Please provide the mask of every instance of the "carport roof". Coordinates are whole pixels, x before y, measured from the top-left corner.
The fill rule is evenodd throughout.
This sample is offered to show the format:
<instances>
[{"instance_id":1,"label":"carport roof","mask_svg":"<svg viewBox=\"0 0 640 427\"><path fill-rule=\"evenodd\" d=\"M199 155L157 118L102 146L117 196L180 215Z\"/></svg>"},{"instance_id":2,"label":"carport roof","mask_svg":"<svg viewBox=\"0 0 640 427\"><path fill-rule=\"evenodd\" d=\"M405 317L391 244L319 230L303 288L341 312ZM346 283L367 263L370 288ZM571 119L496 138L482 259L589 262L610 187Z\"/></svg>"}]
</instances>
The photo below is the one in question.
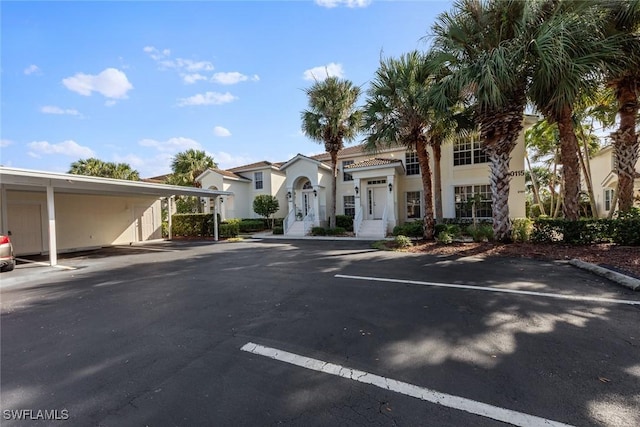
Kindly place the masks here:
<instances>
[{"instance_id":1,"label":"carport roof","mask_svg":"<svg viewBox=\"0 0 640 427\"><path fill-rule=\"evenodd\" d=\"M80 175L4 167L0 167L0 182L6 189L13 190L41 191L49 186L53 187L54 191L72 193L123 195L149 195L161 197L166 197L180 195L186 196L207 197L226 196L234 194L227 191L212 190L193 187L186 187L171 185L97 177Z\"/></svg>"}]
</instances>

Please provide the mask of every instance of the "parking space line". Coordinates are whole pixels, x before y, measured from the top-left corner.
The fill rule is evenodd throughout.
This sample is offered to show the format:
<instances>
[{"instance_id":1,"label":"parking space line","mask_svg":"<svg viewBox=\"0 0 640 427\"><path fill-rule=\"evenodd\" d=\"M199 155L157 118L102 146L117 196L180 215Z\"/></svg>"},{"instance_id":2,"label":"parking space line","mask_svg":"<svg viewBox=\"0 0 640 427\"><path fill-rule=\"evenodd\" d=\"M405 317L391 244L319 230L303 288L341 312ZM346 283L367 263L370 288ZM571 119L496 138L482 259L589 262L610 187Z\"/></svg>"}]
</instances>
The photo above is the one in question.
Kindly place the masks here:
<instances>
[{"instance_id":1,"label":"parking space line","mask_svg":"<svg viewBox=\"0 0 640 427\"><path fill-rule=\"evenodd\" d=\"M50 263L34 261L26 259L18 258L14 258L18 261L25 263L29 263L48 267L51 267ZM54 268L56 268L68 270L75 270L78 268L68 266L60 265L55 265Z\"/></svg>"},{"instance_id":2,"label":"parking space line","mask_svg":"<svg viewBox=\"0 0 640 427\"><path fill-rule=\"evenodd\" d=\"M471 285L456 284L429 282L409 280L373 277L359 276L337 274L333 277L339 278L361 280L396 283L447 288L463 289L468 290L493 292L525 295L579 301L601 302L615 304L640 305L640 301L612 299L599 297L579 296L558 294L510 289L504 289Z\"/></svg>"},{"instance_id":3,"label":"parking space line","mask_svg":"<svg viewBox=\"0 0 640 427\"><path fill-rule=\"evenodd\" d=\"M308 369L336 376L371 385L387 390L392 391L439 405L522 427L544 426L565 427L570 425L515 411L494 406L469 399L440 392L358 370L276 349L249 342L242 347L242 351L263 356Z\"/></svg>"}]
</instances>

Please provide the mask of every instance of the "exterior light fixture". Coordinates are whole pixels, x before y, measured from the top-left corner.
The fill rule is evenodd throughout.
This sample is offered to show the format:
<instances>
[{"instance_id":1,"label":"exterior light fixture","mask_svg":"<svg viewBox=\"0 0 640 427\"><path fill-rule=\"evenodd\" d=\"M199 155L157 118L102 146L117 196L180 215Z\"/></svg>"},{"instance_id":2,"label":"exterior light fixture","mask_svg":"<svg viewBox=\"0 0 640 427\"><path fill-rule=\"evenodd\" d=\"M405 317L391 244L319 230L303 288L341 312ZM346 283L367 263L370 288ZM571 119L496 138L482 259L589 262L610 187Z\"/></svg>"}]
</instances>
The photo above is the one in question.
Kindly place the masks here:
<instances>
[{"instance_id":1,"label":"exterior light fixture","mask_svg":"<svg viewBox=\"0 0 640 427\"><path fill-rule=\"evenodd\" d=\"M358 186L355 186L354 191L355 189L355 194L357 195L359 194L359 190Z\"/></svg>"},{"instance_id":2,"label":"exterior light fixture","mask_svg":"<svg viewBox=\"0 0 640 427\"><path fill-rule=\"evenodd\" d=\"M393 187L392 183L390 183L388 184L389 190L391 193L393 188Z\"/></svg>"},{"instance_id":3,"label":"exterior light fixture","mask_svg":"<svg viewBox=\"0 0 640 427\"><path fill-rule=\"evenodd\" d=\"M287 193L287 197L290 201L292 195L290 191L288 192Z\"/></svg>"},{"instance_id":4,"label":"exterior light fixture","mask_svg":"<svg viewBox=\"0 0 640 427\"><path fill-rule=\"evenodd\" d=\"M223 203L224 201L222 197L220 197L220 203Z\"/></svg>"},{"instance_id":5,"label":"exterior light fixture","mask_svg":"<svg viewBox=\"0 0 640 427\"><path fill-rule=\"evenodd\" d=\"M314 189L313 191L314 197L317 197L317 190Z\"/></svg>"}]
</instances>

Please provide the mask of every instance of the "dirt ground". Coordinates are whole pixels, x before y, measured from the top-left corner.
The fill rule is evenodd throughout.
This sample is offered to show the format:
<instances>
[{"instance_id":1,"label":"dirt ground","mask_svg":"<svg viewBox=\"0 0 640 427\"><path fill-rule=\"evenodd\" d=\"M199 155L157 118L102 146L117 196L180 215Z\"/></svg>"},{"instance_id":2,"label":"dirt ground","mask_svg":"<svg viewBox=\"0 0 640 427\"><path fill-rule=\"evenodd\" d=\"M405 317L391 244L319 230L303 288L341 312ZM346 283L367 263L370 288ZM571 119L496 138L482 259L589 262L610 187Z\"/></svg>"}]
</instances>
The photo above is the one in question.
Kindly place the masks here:
<instances>
[{"instance_id":1,"label":"dirt ground","mask_svg":"<svg viewBox=\"0 0 640 427\"><path fill-rule=\"evenodd\" d=\"M452 256L469 256L473 255L486 256L503 256L555 260L564 260L577 259L612 269L640 279L640 246L621 246L610 244L598 244L582 246L518 243L508 244L482 243L456 243L445 245L432 242L424 242L418 241L408 250L412 252L430 253L435 255Z\"/></svg>"}]
</instances>

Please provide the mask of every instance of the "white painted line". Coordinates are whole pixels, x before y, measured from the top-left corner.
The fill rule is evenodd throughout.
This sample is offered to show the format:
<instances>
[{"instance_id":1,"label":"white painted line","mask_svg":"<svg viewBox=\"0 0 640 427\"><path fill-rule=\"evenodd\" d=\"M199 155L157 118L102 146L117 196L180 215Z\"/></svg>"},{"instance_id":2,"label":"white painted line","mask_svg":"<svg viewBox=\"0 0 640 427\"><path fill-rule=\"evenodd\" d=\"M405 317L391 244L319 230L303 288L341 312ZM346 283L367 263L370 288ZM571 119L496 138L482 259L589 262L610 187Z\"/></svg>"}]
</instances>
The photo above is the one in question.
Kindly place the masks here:
<instances>
[{"instance_id":1,"label":"white painted line","mask_svg":"<svg viewBox=\"0 0 640 427\"><path fill-rule=\"evenodd\" d=\"M179 250L161 248L147 247L143 245L133 245L129 246L125 245L116 245L118 246L113 246L114 248L125 249L135 249L151 251L164 252L176 252Z\"/></svg>"},{"instance_id":2,"label":"white painted line","mask_svg":"<svg viewBox=\"0 0 640 427\"><path fill-rule=\"evenodd\" d=\"M50 263L34 261L20 258L14 258L17 260L21 262L28 263L30 263L43 266L51 267ZM68 270L76 270L76 268L67 266L59 265L55 265L54 268L56 268Z\"/></svg>"},{"instance_id":3,"label":"white painted line","mask_svg":"<svg viewBox=\"0 0 640 427\"><path fill-rule=\"evenodd\" d=\"M397 283L417 285L439 287L493 292L526 295L578 301L605 302L604 303L636 305L640 305L640 301L611 299L607 298L582 296L567 295L548 293L520 290L504 289L471 285L440 283L408 280L360 276L356 276L337 274L333 277L348 279L373 281Z\"/></svg>"},{"instance_id":4,"label":"white painted line","mask_svg":"<svg viewBox=\"0 0 640 427\"><path fill-rule=\"evenodd\" d=\"M406 395L436 404L522 427L537 427L541 426L570 427L570 425L515 411L494 406L469 399L440 392L365 372L280 350L263 346L249 342L243 346L241 350L312 370L349 379Z\"/></svg>"}]
</instances>

